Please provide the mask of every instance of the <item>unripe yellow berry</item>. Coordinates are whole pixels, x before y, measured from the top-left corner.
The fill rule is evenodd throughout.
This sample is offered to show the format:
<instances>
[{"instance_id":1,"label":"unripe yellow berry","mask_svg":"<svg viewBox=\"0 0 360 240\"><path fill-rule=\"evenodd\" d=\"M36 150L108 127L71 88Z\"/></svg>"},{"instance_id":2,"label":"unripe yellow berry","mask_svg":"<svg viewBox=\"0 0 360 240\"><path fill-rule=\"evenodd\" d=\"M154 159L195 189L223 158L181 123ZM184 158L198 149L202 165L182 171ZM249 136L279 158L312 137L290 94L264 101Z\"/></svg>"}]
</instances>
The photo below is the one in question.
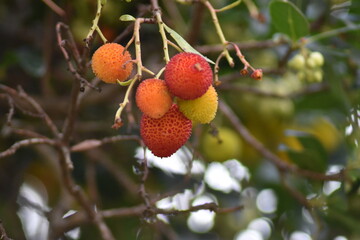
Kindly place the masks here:
<instances>
[{"instance_id":1,"label":"unripe yellow berry","mask_svg":"<svg viewBox=\"0 0 360 240\"><path fill-rule=\"evenodd\" d=\"M216 114L217 109L218 105L218 97L215 89L211 84L206 93L200 97L193 100L186 100L178 99L178 105L180 110L186 117L195 122L199 122L203 124L208 123L213 120Z\"/></svg>"}]
</instances>

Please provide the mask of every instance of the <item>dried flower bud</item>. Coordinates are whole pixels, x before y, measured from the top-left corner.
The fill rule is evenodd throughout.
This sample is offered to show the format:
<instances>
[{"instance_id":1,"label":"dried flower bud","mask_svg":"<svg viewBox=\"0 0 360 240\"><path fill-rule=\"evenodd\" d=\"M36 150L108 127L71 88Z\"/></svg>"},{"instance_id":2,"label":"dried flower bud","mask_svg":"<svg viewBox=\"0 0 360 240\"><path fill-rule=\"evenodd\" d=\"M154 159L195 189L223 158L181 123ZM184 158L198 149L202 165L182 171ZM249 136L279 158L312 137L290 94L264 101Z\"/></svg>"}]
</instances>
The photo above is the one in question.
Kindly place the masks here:
<instances>
[{"instance_id":1,"label":"dried flower bud","mask_svg":"<svg viewBox=\"0 0 360 240\"><path fill-rule=\"evenodd\" d=\"M245 67L244 69L240 70L240 74L243 76L249 75L248 74L249 72L248 71Z\"/></svg>"},{"instance_id":2,"label":"dried flower bud","mask_svg":"<svg viewBox=\"0 0 360 240\"><path fill-rule=\"evenodd\" d=\"M261 80L263 75L263 73L262 69L257 69L251 74L251 78L252 78L256 80Z\"/></svg>"}]
</instances>

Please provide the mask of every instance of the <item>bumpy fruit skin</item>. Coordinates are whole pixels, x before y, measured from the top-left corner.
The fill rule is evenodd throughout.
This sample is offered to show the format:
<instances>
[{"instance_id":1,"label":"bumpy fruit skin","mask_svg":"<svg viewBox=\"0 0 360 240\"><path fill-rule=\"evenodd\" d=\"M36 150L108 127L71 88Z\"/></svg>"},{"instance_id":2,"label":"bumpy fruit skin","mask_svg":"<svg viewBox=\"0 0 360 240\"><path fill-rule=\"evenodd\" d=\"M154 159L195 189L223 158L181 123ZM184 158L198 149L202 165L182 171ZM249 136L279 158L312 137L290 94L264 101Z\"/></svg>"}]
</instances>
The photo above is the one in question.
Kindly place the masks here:
<instances>
[{"instance_id":1,"label":"bumpy fruit skin","mask_svg":"<svg viewBox=\"0 0 360 240\"><path fill-rule=\"evenodd\" d=\"M98 78L107 83L116 83L118 79L121 82L126 80L132 72L133 66L131 62L129 62L131 59L131 54L127 51L124 52L124 48L122 45L115 43L107 43L98 48L95 52L92 57L92 69L94 73Z\"/></svg>"},{"instance_id":2,"label":"bumpy fruit skin","mask_svg":"<svg viewBox=\"0 0 360 240\"><path fill-rule=\"evenodd\" d=\"M172 97L168 90L166 85L164 81L159 79L146 79L140 83L137 89L135 97L136 103L140 110L145 114L152 118L159 118L163 116L170 108L172 104Z\"/></svg>"},{"instance_id":3,"label":"bumpy fruit skin","mask_svg":"<svg viewBox=\"0 0 360 240\"><path fill-rule=\"evenodd\" d=\"M211 85L205 94L200 97L193 100L183 100L179 99L177 103L178 103L180 111L189 119L195 122L199 122L203 124L210 123L215 117L218 106L218 97L215 88Z\"/></svg>"},{"instance_id":4,"label":"bumpy fruit skin","mask_svg":"<svg viewBox=\"0 0 360 240\"><path fill-rule=\"evenodd\" d=\"M213 74L210 66L204 58L197 54L184 52L176 55L172 57L166 66L164 74L165 81L168 87L170 92L175 96L182 99L187 100L191 100L199 97L203 95L207 90L211 84L213 79Z\"/></svg>"},{"instance_id":5,"label":"bumpy fruit skin","mask_svg":"<svg viewBox=\"0 0 360 240\"><path fill-rule=\"evenodd\" d=\"M173 104L167 113L162 117L158 119L155 119L143 114L141 119L140 126L140 134L145 144L151 151L155 156L162 157L168 157L175 153L180 147L184 145L189 138L191 134L192 126L192 122L183 115L179 110L177 105Z\"/></svg>"},{"instance_id":6,"label":"bumpy fruit skin","mask_svg":"<svg viewBox=\"0 0 360 240\"><path fill-rule=\"evenodd\" d=\"M220 162L239 157L242 151L242 142L239 136L234 131L229 128L224 127L220 127L218 130L218 138L208 133L202 139L202 148L204 153L208 160L213 161L220 161Z\"/></svg>"}]
</instances>

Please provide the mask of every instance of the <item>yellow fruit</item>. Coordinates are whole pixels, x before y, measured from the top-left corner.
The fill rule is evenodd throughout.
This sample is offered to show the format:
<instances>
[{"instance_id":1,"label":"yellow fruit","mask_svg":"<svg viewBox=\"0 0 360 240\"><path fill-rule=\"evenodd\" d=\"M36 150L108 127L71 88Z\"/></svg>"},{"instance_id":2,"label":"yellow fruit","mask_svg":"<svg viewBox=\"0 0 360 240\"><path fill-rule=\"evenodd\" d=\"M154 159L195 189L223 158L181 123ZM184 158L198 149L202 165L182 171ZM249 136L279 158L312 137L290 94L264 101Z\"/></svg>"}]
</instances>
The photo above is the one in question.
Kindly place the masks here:
<instances>
[{"instance_id":1,"label":"yellow fruit","mask_svg":"<svg viewBox=\"0 0 360 240\"><path fill-rule=\"evenodd\" d=\"M186 100L178 99L178 105L181 112L188 118L193 121L198 122L204 124L208 123L213 120L216 114L217 109L218 105L218 97L215 88L212 86L210 86L206 93L200 97L193 100Z\"/></svg>"},{"instance_id":2,"label":"yellow fruit","mask_svg":"<svg viewBox=\"0 0 360 240\"><path fill-rule=\"evenodd\" d=\"M335 150L338 145L339 145L341 136L338 130L329 120L323 117L318 117L314 119L309 128L305 129L305 131L311 134L312 134L320 141L327 151L331 151Z\"/></svg>"},{"instance_id":3,"label":"yellow fruit","mask_svg":"<svg viewBox=\"0 0 360 240\"><path fill-rule=\"evenodd\" d=\"M205 156L207 160L214 161L224 161L235 158L239 158L242 151L242 142L240 138L236 132L229 128L221 127L218 130L218 134L217 136L207 133L203 136L202 141L202 149Z\"/></svg>"}]
</instances>

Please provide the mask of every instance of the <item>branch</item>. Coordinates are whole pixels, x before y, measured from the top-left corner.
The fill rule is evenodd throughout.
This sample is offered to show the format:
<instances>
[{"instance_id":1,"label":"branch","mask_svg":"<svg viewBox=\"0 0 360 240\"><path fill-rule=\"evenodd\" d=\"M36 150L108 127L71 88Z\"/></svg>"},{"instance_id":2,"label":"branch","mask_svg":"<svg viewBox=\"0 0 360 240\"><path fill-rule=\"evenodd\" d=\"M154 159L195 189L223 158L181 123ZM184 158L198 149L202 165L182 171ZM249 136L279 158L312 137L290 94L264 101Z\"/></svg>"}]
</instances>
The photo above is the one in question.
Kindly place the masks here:
<instances>
[{"instance_id":1,"label":"branch","mask_svg":"<svg viewBox=\"0 0 360 240\"><path fill-rule=\"evenodd\" d=\"M281 45L285 44L288 42L284 39L280 39L276 41L272 40L268 40L251 42L237 42L233 43L236 44L239 48L244 50L245 49L250 50L255 49L272 48ZM222 44L217 44L215 45L207 45L197 46L195 47L199 52L203 54L207 54L215 52L220 52L224 49ZM233 45L229 45L232 46L227 49L230 51L234 51L235 49Z\"/></svg>"},{"instance_id":2,"label":"branch","mask_svg":"<svg viewBox=\"0 0 360 240\"><path fill-rule=\"evenodd\" d=\"M34 100L31 96L27 95L25 91L24 91L20 86L18 91L5 85L1 84L0 85L0 89L6 92L10 95L14 95L19 98L26 101L29 104L35 109L38 115L38 117L41 117L49 128L54 136L54 137L58 137L59 136L59 132L57 128L51 119L40 105L39 103Z\"/></svg>"},{"instance_id":3,"label":"branch","mask_svg":"<svg viewBox=\"0 0 360 240\"><path fill-rule=\"evenodd\" d=\"M156 208L152 208L150 209L144 204L132 207L124 208L110 209L101 211L100 214L105 218L114 218L136 216L140 217L143 216L144 211L148 211L148 213L152 213L154 215L161 214L170 215L175 215L186 214L197 211L202 210L209 210L219 214L234 212L243 209L243 205L227 208L219 208L217 204L213 203L205 203L197 206L193 206L186 210L168 210ZM65 218L59 227L62 233L70 230L85 223L89 223L89 220L84 212L78 212L66 218Z\"/></svg>"},{"instance_id":4,"label":"branch","mask_svg":"<svg viewBox=\"0 0 360 240\"><path fill-rule=\"evenodd\" d=\"M95 207L89 200L80 186L76 185L72 177L71 172L72 168L68 165L71 163L70 153L69 149L65 146L58 147L60 165L61 169L62 176L65 186L69 192L78 202L84 209L86 213L86 217L96 225L104 240L113 240L115 239L112 234L110 230L103 220L102 216L99 212L95 211Z\"/></svg>"},{"instance_id":5,"label":"branch","mask_svg":"<svg viewBox=\"0 0 360 240\"><path fill-rule=\"evenodd\" d=\"M74 75L77 80L79 80L82 89L84 88L83 85L85 85L91 88L100 92L101 90L100 88L95 86L88 81L88 80L81 76L81 75L76 69L71 60L71 58L66 47L68 43L68 41L62 38L62 30L63 28L66 32L70 40L70 43L71 53L75 54L75 55L74 59L77 64L78 67L82 66L81 61L82 61L80 57L76 46L73 40L73 38L69 28L65 23L60 22L56 24L56 26L57 42L64 57L67 62L69 71ZM84 69L80 69L81 72Z\"/></svg>"},{"instance_id":6,"label":"branch","mask_svg":"<svg viewBox=\"0 0 360 240\"><path fill-rule=\"evenodd\" d=\"M325 181L332 180L339 181L343 181L345 177L345 169L335 174L326 175L326 174L311 171L299 168L296 166L284 161L274 154L269 150L250 133L247 128L243 125L239 119L228 105L224 101L219 101L219 108L223 113L229 120L234 127L244 140L256 150L266 159L270 161L277 166L280 171L288 172L292 172L294 173L311 179Z\"/></svg>"},{"instance_id":7,"label":"branch","mask_svg":"<svg viewBox=\"0 0 360 240\"><path fill-rule=\"evenodd\" d=\"M65 18L66 16L66 12L64 10L51 0L42 0L45 4L57 14L61 17Z\"/></svg>"},{"instance_id":8,"label":"branch","mask_svg":"<svg viewBox=\"0 0 360 240\"><path fill-rule=\"evenodd\" d=\"M110 137L106 137L100 140L94 139L88 139L81 142L71 147L71 151L74 152L86 151L87 150L93 149L100 146L105 144L119 142L117 141L135 140L139 142L141 145L141 139L139 136L135 135L118 135L116 136Z\"/></svg>"},{"instance_id":9,"label":"branch","mask_svg":"<svg viewBox=\"0 0 360 240\"><path fill-rule=\"evenodd\" d=\"M2 152L0 152L0 159L11 155L15 154L16 151L23 147L24 147L36 144L42 144L55 145L56 143L56 142L50 139L46 138L29 138L31 139L27 139L19 141L14 144L9 148L6 150Z\"/></svg>"}]
</instances>

